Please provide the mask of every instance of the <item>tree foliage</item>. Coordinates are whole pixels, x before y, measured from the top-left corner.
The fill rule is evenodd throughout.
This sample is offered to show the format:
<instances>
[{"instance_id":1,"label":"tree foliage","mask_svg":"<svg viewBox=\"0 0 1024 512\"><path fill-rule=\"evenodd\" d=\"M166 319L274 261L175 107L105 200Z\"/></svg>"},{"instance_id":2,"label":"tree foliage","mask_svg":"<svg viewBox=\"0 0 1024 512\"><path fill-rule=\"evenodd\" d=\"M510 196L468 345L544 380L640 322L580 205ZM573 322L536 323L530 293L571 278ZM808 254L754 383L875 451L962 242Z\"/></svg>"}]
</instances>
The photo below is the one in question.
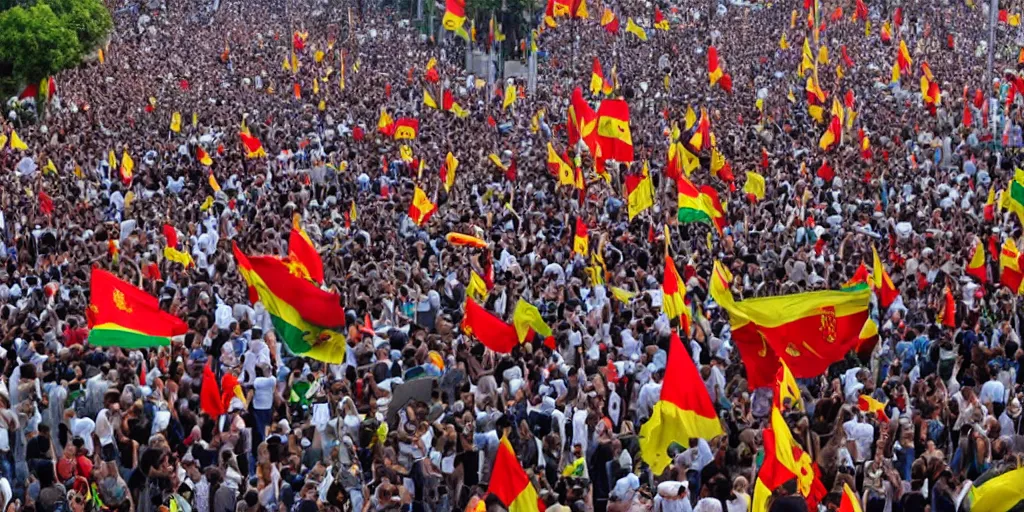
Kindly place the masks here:
<instances>
[{"instance_id":1,"label":"tree foliage","mask_svg":"<svg viewBox=\"0 0 1024 512\"><path fill-rule=\"evenodd\" d=\"M0 0L0 7L10 7L0 11L0 85L0 91L9 92L26 83L35 83L66 68L77 65L85 54L92 51L102 43L113 26L111 15L101 0Z\"/></svg>"}]
</instances>

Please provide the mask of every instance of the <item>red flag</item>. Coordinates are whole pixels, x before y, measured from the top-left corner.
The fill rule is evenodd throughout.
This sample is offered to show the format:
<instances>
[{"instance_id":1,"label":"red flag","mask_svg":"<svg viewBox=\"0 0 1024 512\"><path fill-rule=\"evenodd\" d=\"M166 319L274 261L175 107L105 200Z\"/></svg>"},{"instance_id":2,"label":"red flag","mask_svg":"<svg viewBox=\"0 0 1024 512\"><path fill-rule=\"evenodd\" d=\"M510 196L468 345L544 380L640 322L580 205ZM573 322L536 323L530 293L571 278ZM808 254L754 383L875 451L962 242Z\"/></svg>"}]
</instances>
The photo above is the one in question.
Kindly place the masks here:
<instances>
[{"instance_id":1,"label":"red flag","mask_svg":"<svg viewBox=\"0 0 1024 512\"><path fill-rule=\"evenodd\" d=\"M164 224L162 230L164 235L167 242L167 247L177 248L178 244L177 232L174 227L169 224Z\"/></svg>"},{"instance_id":2,"label":"red flag","mask_svg":"<svg viewBox=\"0 0 1024 512\"><path fill-rule=\"evenodd\" d=\"M955 318L956 312L956 308L955 299L948 285L944 290L944 298L942 307L942 311L938 314L941 325L951 328L956 328L956 322Z\"/></svg>"},{"instance_id":3,"label":"red flag","mask_svg":"<svg viewBox=\"0 0 1024 512\"><path fill-rule=\"evenodd\" d=\"M898 6L895 10L894 17L894 23L896 27L900 27L902 24L902 8Z\"/></svg>"},{"instance_id":4,"label":"red flag","mask_svg":"<svg viewBox=\"0 0 1024 512\"><path fill-rule=\"evenodd\" d=\"M835 176L834 169L828 164L827 160L823 160L822 164L817 171L816 175L825 181L829 182L833 180Z\"/></svg>"},{"instance_id":5,"label":"red flag","mask_svg":"<svg viewBox=\"0 0 1024 512\"><path fill-rule=\"evenodd\" d=\"M769 155L766 149L762 146L761 155L761 168L767 170L769 167Z\"/></svg>"},{"instance_id":6,"label":"red flag","mask_svg":"<svg viewBox=\"0 0 1024 512\"><path fill-rule=\"evenodd\" d=\"M38 194L39 205L41 212L48 216L52 215L54 207L52 198L44 191L40 190Z\"/></svg>"},{"instance_id":7,"label":"red flag","mask_svg":"<svg viewBox=\"0 0 1024 512\"><path fill-rule=\"evenodd\" d=\"M200 397L200 404L201 410L212 418L215 419L226 412L223 405L219 388L217 384L215 375L211 368L209 361L204 368L203 376L201 384Z\"/></svg>"},{"instance_id":8,"label":"red flag","mask_svg":"<svg viewBox=\"0 0 1024 512\"><path fill-rule=\"evenodd\" d=\"M844 62L848 69L854 67L854 63L848 54L846 45L842 45L840 49L841 49L841 55Z\"/></svg>"},{"instance_id":9,"label":"red flag","mask_svg":"<svg viewBox=\"0 0 1024 512\"><path fill-rule=\"evenodd\" d=\"M511 182L516 180L517 174L517 162L515 158L516 157L512 157L509 165L506 170L505 175L506 179Z\"/></svg>"},{"instance_id":10,"label":"red flag","mask_svg":"<svg viewBox=\"0 0 1024 512\"><path fill-rule=\"evenodd\" d=\"M867 20L868 16L868 9L865 3L861 0L856 0L855 20L861 20L859 19Z\"/></svg>"},{"instance_id":11,"label":"red flag","mask_svg":"<svg viewBox=\"0 0 1024 512\"><path fill-rule=\"evenodd\" d=\"M462 325L463 331L474 336L487 347L499 353L510 353L519 342L515 327L504 322L496 316L483 308L471 298L467 298L465 306L465 315Z\"/></svg>"}]
</instances>

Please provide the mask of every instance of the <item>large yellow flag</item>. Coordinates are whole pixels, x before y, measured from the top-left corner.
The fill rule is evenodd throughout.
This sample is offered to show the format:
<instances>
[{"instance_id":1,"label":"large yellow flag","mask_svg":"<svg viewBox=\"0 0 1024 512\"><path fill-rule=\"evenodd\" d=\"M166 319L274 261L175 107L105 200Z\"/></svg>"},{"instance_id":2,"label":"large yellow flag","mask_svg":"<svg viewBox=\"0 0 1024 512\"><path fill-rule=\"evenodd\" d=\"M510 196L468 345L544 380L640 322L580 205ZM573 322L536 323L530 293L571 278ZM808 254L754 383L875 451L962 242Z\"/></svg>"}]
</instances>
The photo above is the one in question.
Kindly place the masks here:
<instances>
[{"instance_id":1,"label":"large yellow flag","mask_svg":"<svg viewBox=\"0 0 1024 512\"><path fill-rule=\"evenodd\" d=\"M12 130L10 138L10 148L22 151L27 151L28 147L22 140L14 130Z\"/></svg>"},{"instance_id":2,"label":"large yellow flag","mask_svg":"<svg viewBox=\"0 0 1024 512\"><path fill-rule=\"evenodd\" d=\"M170 124L170 130L176 133L179 133L181 129L181 114L178 112L173 112Z\"/></svg>"},{"instance_id":3,"label":"large yellow flag","mask_svg":"<svg viewBox=\"0 0 1024 512\"><path fill-rule=\"evenodd\" d=\"M544 321L537 307L520 298L514 311L513 318L513 324L517 333L520 343L524 342L531 328L536 333L546 338L552 335L552 330Z\"/></svg>"},{"instance_id":4,"label":"large yellow flag","mask_svg":"<svg viewBox=\"0 0 1024 512\"><path fill-rule=\"evenodd\" d=\"M514 85L508 85L505 90L503 102L503 109L507 109L514 104L516 96L516 90Z\"/></svg>"},{"instance_id":5,"label":"large yellow flag","mask_svg":"<svg viewBox=\"0 0 1024 512\"><path fill-rule=\"evenodd\" d=\"M647 41L648 37L644 29L635 23L631 16L627 21L626 32L630 33L634 35L638 38L643 41Z\"/></svg>"},{"instance_id":6,"label":"large yellow flag","mask_svg":"<svg viewBox=\"0 0 1024 512\"><path fill-rule=\"evenodd\" d=\"M755 172L747 171L746 175L747 180L743 188L744 193L759 201L764 199L765 195L766 185L764 177Z\"/></svg>"},{"instance_id":7,"label":"large yellow flag","mask_svg":"<svg viewBox=\"0 0 1024 512\"><path fill-rule=\"evenodd\" d=\"M432 96L425 87L423 90L423 102L426 106L436 110L438 106L436 102Z\"/></svg>"}]
</instances>

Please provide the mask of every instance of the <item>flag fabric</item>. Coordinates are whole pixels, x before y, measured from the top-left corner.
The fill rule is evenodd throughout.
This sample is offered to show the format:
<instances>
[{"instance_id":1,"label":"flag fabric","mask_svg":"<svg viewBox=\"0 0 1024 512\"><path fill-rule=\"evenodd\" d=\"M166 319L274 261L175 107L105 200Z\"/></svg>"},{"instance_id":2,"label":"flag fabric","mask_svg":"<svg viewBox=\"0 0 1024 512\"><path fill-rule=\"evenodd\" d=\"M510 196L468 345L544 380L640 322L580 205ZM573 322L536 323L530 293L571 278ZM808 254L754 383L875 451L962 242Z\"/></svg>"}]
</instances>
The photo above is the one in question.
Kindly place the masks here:
<instances>
[{"instance_id":1,"label":"flag fabric","mask_svg":"<svg viewBox=\"0 0 1024 512\"><path fill-rule=\"evenodd\" d=\"M615 35L618 32L620 24L618 19L612 10L606 7L605 7L599 24L608 32Z\"/></svg>"},{"instance_id":2,"label":"flag fabric","mask_svg":"<svg viewBox=\"0 0 1024 512\"><path fill-rule=\"evenodd\" d=\"M600 155L596 157L602 162L609 159L621 162L632 162L634 158L633 142L630 129L630 116L628 104L624 99L608 99L601 102L597 114L597 138L600 148Z\"/></svg>"},{"instance_id":3,"label":"flag fabric","mask_svg":"<svg viewBox=\"0 0 1024 512\"><path fill-rule=\"evenodd\" d=\"M688 336L692 319L690 310L686 300L686 287L676 268L675 264L670 255L666 254L662 288L663 295L662 300L662 310L670 321L678 317L682 332Z\"/></svg>"},{"instance_id":4,"label":"flag fabric","mask_svg":"<svg viewBox=\"0 0 1024 512\"><path fill-rule=\"evenodd\" d=\"M552 336L552 330L544 321L537 307L520 298L513 313L513 322L520 344L526 339L530 330L545 338Z\"/></svg>"},{"instance_id":5,"label":"flag fabric","mask_svg":"<svg viewBox=\"0 0 1024 512\"><path fill-rule=\"evenodd\" d=\"M869 395L862 394L858 399L858 408L865 413L873 413L881 422L888 423L890 420L886 413L884 404Z\"/></svg>"},{"instance_id":6,"label":"flag fabric","mask_svg":"<svg viewBox=\"0 0 1024 512\"><path fill-rule=\"evenodd\" d=\"M240 137L243 145L246 151L246 158L252 159L265 157L267 156L260 140L250 134L244 133L240 133Z\"/></svg>"},{"instance_id":7,"label":"flag fabric","mask_svg":"<svg viewBox=\"0 0 1024 512\"><path fill-rule=\"evenodd\" d=\"M170 130L176 133L180 132L181 128L181 114L178 112L174 112L171 119L170 126Z\"/></svg>"},{"instance_id":8,"label":"flag fabric","mask_svg":"<svg viewBox=\"0 0 1024 512\"><path fill-rule=\"evenodd\" d=\"M888 310L889 306L895 301L899 294L892 281L881 262L877 249L873 247L873 257L872 288L878 299L881 310Z\"/></svg>"},{"instance_id":9,"label":"flag fabric","mask_svg":"<svg viewBox=\"0 0 1024 512\"><path fill-rule=\"evenodd\" d=\"M880 36L881 40L885 43L891 42L892 32L891 25L889 21L885 21L880 31ZM870 28L866 26L866 32Z\"/></svg>"},{"instance_id":10,"label":"flag fabric","mask_svg":"<svg viewBox=\"0 0 1024 512\"><path fill-rule=\"evenodd\" d=\"M382 109L380 115L377 126L378 132L386 136L392 136L395 131L395 123L391 116L387 112L386 110Z\"/></svg>"},{"instance_id":11,"label":"flag fabric","mask_svg":"<svg viewBox=\"0 0 1024 512\"><path fill-rule=\"evenodd\" d=\"M964 510L979 512L1010 510L1016 510L1020 508L1021 503L1024 499L1024 488L1021 484L1024 479L1024 466L995 476L996 472L987 472L975 480L965 499L966 505Z\"/></svg>"},{"instance_id":12,"label":"flag fabric","mask_svg":"<svg viewBox=\"0 0 1024 512\"><path fill-rule=\"evenodd\" d=\"M490 480L488 484L488 492L493 495L511 512L539 512L539 499L536 491L516 455L507 437L503 437L498 447L492 467L493 468Z\"/></svg>"},{"instance_id":13,"label":"flag fabric","mask_svg":"<svg viewBox=\"0 0 1024 512\"><path fill-rule=\"evenodd\" d=\"M299 263L305 267L305 274L308 274L311 280L321 285L324 280L324 272L322 259L315 246L302 226L300 214L296 213L293 216L292 228L290 233L288 245L288 254L290 259Z\"/></svg>"},{"instance_id":14,"label":"flag fabric","mask_svg":"<svg viewBox=\"0 0 1024 512\"><path fill-rule=\"evenodd\" d=\"M438 105L432 96L425 87L423 90L423 101L424 105L435 110L438 109Z\"/></svg>"},{"instance_id":15,"label":"flag fabric","mask_svg":"<svg viewBox=\"0 0 1024 512\"><path fill-rule=\"evenodd\" d=\"M720 234L726 223L720 204L715 205L717 194L715 198L709 196L707 192L714 191L709 187L703 187L699 189L685 176L677 180L678 214L677 218L681 223L704 222L715 227Z\"/></svg>"},{"instance_id":16,"label":"flag fabric","mask_svg":"<svg viewBox=\"0 0 1024 512\"><path fill-rule=\"evenodd\" d=\"M442 21L442 25L446 30L454 32L465 40L469 40L469 36L466 32L464 26L466 18L465 11L465 0L446 0L445 5L445 12Z\"/></svg>"},{"instance_id":17,"label":"flag fabric","mask_svg":"<svg viewBox=\"0 0 1024 512\"><path fill-rule=\"evenodd\" d=\"M906 44L904 40L900 40L898 53L897 54L897 61L901 72L905 73L909 72L913 62Z\"/></svg>"},{"instance_id":18,"label":"flag fabric","mask_svg":"<svg viewBox=\"0 0 1024 512\"><path fill-rule=\"evenodd\" d=\"M236 398L239 399L243 407L246 403L245 397L240 384L236 376L230 373L224 373L221 382L221 401L225 410L230 410L231 401Z\"/></svg>"},{"instance_id":19,"label":"flag fabric","mask_svg":"<svg viewBox=\"0 0 1024 512\"><path fill-rule=\"evenodd\" d=\"M943 294L943 303L937 317L937 321L940 325L954 329L956 328L956 306L955 299L949 286L945 286Z\"/></svg>"},{"instance_id":20,"label":"flag fabric","mask_svg":"<svg viewBox=\"0 0 1024 512\"><path fill-rule=\"evenodd\" d=\"M660 396L652 411L650 419L642 425L639 437L641 457L650 467L653 474L660 475L672 461L668 454L669 446L675 443L687 447L691 438L711 439L724 433L720 421L698 371L677 333L673 331L670 339L664 379Z\"/></svg>"},{"instance_id":21,"label":"flag fabric","mask_svg":"<svg viewBox=\"0 0 1024 512\"><path fill-rule=\"evenodd\" d=\"M754 493L751 500L751 512L767 512L768 501L773 491L788 481L796 478L797 493L806 498L808 510L816 510L818 503L827 493L818 476L820 472L809 456L795 440L779 409L772 406L770 426L762 431L764 451L764 460L757 474Z\"/></svg>"},{"instance_id":22,"label":"flag fabric","mask_svg":"<svg viewBox=\"0 0 1024 512\"><path fill-rule=\"evenodd\" d=\"M588 228L581 218L576 217L575 228L573 236L573 253L586 257L589 252L589 243Z\"/></svg>"},{"instance_id":23,"label":"flag fabric","mask_svg":"<svg viewBox=\"0 0 1024 512\"><path fill-rule=\"evenodd\" d=\"M221 192L221 188L219 184L214 175L212 169L208 174L208 183L214 192Z\"/></svg>"},{"instance_id":24,"label":"flag fabric","mask_svg":"<svg viewBox=\"0 0 1024 512\"><path fill-rule=\"evenodd\" d=\"M91 345L103 347L112 346L130 349L169 346L171 337L185 334L188 330L187 324L182 320L160 309L157 298L101 269L93 267L90 282L90 301L86 316L90 330L88 340Z\"/></svg>"},{"instance_id":25,"label":"flag fabric","mask_svg":"<svg viewBox=\"0 0 1024 512\"><path fill-rule=\"evenodd\" d=\"M280 339L292 354L331 364L339 364L346 360L347 343L343 333L345 314L338 295L320 289L318 285L310 280L303 264L290 258L284 259L268 256L257 256L249 257L242 253L236 244L232 244L238 270L249 286L250 300L257 297L271 317L272 324Z\"/></svg>"},{"instance_id":26,"label":"flag fabric","mask_svg":"<svg viewBox=\"0 0 1024 512\"><path fill-rule=\"evenodd\" d=\"M785 32L781 35L778 45L779 44L780 49L784 50L788 50L790 46L787 40Z\"/></svg>"},{"instance_id":27,"label":"flag fabric","mask_svg":"<svg viewBox=\"0 0 1024 512\"><path fill-rule=\"evenodd\" d=\"M979 280L982 285L987 284L987 268L985 264L986 257L985 259L984 245L980 239L976 240L974 251L971 258L966 266L965 273L974 277Z\"/></svg>"},{"instance_id":28,"label":"flag fabric","mask_svg":"<svg viewBox=\"0 0 1024 512\"><path fill-rule=\"evenodd\" d=\"M1008 184L1002 195L1001 207L1009 210L1017 214L1019 220L1024 224L1024 171L1018 168L1015 172L1014 178Z\"/></svg>"},{"instance_id":29,"label":"flag fabric","mask_svg":"<svg viewBox=\"0 0 1024 512\"><path fill-rule=\"evenodd\" d=\"M507 109L514 105L516 97L516 90L515 86L510 84L505 88L503 101L502 106L503 109Z\"/></svg>"},{"instance_id":30,"label":"flag fabric","mask_svg":"<svg viewBox=\"0 0 1024 512\"><path fill-rule=\"evenodd\" d=\"M482 277L475 271L471 271L470 280L466 287L466 291L467 297L481 301L485 300L488 294L488 288L486 283Z\"/></svg>"},{"instance_id":31,"label":"flag fabric","mask_svg":"<svg viewBox=\"0 0 1024 512\"><path fill-rule=\"evenodd\" d=\"M778 371L779 357L790 367L796 378L816 377L824 372L830 364L841 359L859 343L859 335L868 316L870 290L844 291L819 291L751 299L736 302L730 293L731 274L720 263L716 263L710 289L712 298L728 313L733 336L747 370L749 389L773 385L772 378Z\"/></svg>"},{"instance_id":32,"label":"flag fabric","mask_svg":"<svg viewBox=\"0 0 1024 512\"><path fill-rule=\"evenodd\" d=\"M585 476L586 466L586 458L581 456L573 462L566 465L561 474L564 477L574 477L579 478Z\"/></svg>"},{"instance_id":33,"label":"flag fabric","mask_svg":"<svg viewBox=\"0 0 1024 512\"><path fill-rule=\"evenodd\" d=\"M593 59L591 79L589 88L592 95L597 95L601 93L607 95L611 94L613 90L612 85L605 80L599 59L596 57Z\"/></svg>"},{"instance_id":34,"label":"flag fabric","mask_svg":"<svg viewBox=\"0 0 1024 512\"><path fill-rule=\"evenodd\" d=\"M746 176L746 181L743 188L743 192L756 201L759 201L764 199L766 192L766 183L763 176L753 171L747 171Z\"/></svg>"},{"instance_id":35,"label":"flag fabric","mask_svg":"<svg viewBox=\"0 0 1024 512\"><path fill-rule=\"evenodd\" d=\"M445 161L442 165L440 170L441 180L444 185L446 192L449 192L453 186L455 182L456 171L460 163L450 151L446 156Z\"/></svg>"},{"instance_id":36,"label":"flag fabric","mask_svg":"<svg viewBox=\"0 0 1024 512\"><path fill-rule=\"evenodd\" d=\"M599 148L597 128L598 120L597 114L584 99L581 87L576 87L573 93L567 117L567 128L569 146L575 146L581 139L595 159L598 154Z\"/></svg>"},{"instance_id":37,"label":"flag fabric","mask_svg":"<svg viewBox=\"0 0 1024 512\"><path fill-rule=\"evenodd\" d=\"M723 75L723 71L720 66L717 50L715 46L709 46L707 52L707 64L710 87L716 85Z\"/></svg>"},{"instance_id":38,"label":"flag fabric","mask_svg":"<svg viewBox=\"0 0 1024 512\"><path fill-rule=\"evenodd\" d=\"M697 128L689 142L691 147L698 152L712 148L710 129L710 122L708 117L706 108L702 106L700 117L696 124ZM690 116L688 111L687 117Z\"/></svg>"},{"instance_id":39,"label":"flag fabric","mask_svg":"<svg viewBox=\"0 0 1024 512\"><path fill-rule=\"evenodd\" d=\"M489 349L499 353L510 353L514 347L520 343L515 327L504 322L499 318L482 307L472 298L467 297L464 319L462 325L463 331L474 336Z\"/></svg>"},{"instance_id":40,"label":"flag fabric","mask_svg":"<svg viewBox=\"0 0 1024 512\"><path fill-rule=\"evenodd\" d=\"M642 41L647 41L648 37L645 30L634 22L634 21L630 16L627 20L626 32L632 34Z\"/></svg>"},{"instance_id":41,"label":"flag fabric","mask_svg":"<svg viewBox=\"0 0 1024 512\"><path fill-rule=\"evenodd\" d=\"M417 119L409 118L400 118L394 122L393 138L396 140L403 140L407 139L411 140L416 138L418 134L419 123Z\"/></svg>"},{"instance_id":42,"label":"flag fabric","mask_svg":"<svg viewBox=\"0 0 1024 512\"><path fill-rule=\"evenodd\" d=\"M700 167L700 163L699 158L688 150L683 143L678 141L670 145L668 152L667 176L673 179L677 179L685 173L686 177L689 177L693 171Z\"/></svg>"},{"instance_id":43,"label":"flag fabric","mask_svg":"<svg viewBox=\"0 0 1024 512\"><path fill-rule=\"evenodd\" d=\"M670 30L670 26L668 21L663 14L659 7L655 4L654 11L654 27L659 30L666 31Z\"/></svg>"},{"instance_id":44,"label":"flag fabric","mask_svg":"<svg viewBox=\"0 0 1024 512\"><path fill-rule=\"evenodd\" d=\"M421 226L428 221L431 216L437 211L437 206L429 199L424 191L417 185L415 189L413 198L409 208L408 214L416 224L417 226Z\"/></svg>"},{"instance_id":45,"label":"flag fabric","mask_svg":"<svg viewBox=\"0 0 1024 512\"><path fill-rule=\"evenodd\" d=\"M38 201L40 210L43 214L48 216L52 215L54 208L53 199L44 190L40 190L38 194Z\"/></svg>"},{"instance_id":46,"label":"flag fabric","mask_svg":"<svg viewBox=\"0 0 1024 512\"><path fill-rule=\"evenodd\" d=\"M628 217L631 222L639 213L653 206L654 200L654 189L653 182L650 176L648 162L645 160L640 174L628 174L625 178L625 184L627 199L628 213Z\"/></svg>"},{"instance_id":47,"label":"flag fabric","mask_svg":"<svg viewBox=\"0 0 1024 512\"><path fill-rule=\"evenodd\" d=\"M575 186L575 181L574 171L571 166L557 154L551 142L547 143L547 167L552 174L558 177L560 185Z\"/></svg>"},{"instance_id":48,"label":"flag fabric","mask_svg":"<svg viewBox=\"0 0 1024 512\"><path fill-rule=\"evenodd\" d=\"M206 167L210 167L213 163L212 159L208 153L200 146L198 146L196 152L196 157L199 162Z\"/></svg>"},{"instance_id":49,"label":"flag fabric","mask_svg":"<svg viewBox=\"0 0 1024 512\"><path fill-rule=\"evenodd\" d=\"M10 148L21 151L27 151L28 147L17 134L13 129L10 136Z\"/></svg>"},{"instance_id":50,"label":"flag fabric","mask_svg":"<svg viewBox=\"0 0 1024 512\"><path fill-rule=\"evenodd\" d=\"M200 393L200 410L215 419L226 412L218 385L216 381L216 377L211 367L212 362L208 362L204 367Z\"/></svg>"},{"instance_id":51,"label":"flag fabric","mask_svg":"<svg viewBox=\"0 0 1024 512\"><path fill-rule=\"evenodd\" d=\"M1021 285L1024 280L1024 266L1021 261L1021 255L1012 239L1008 238L1002 245L999 257L1000 269L1000 284L1007 287L1016 294L1021 293Z\"/></svg>"},{"instance_id":52,"label":"flag fabric","mask_svg":"<svg viewBox=\"0 0 1024 512\"><path fill-rule=\"evenodd\" d=\"M790 369L785 363L780 361L779 368L776 377L776 387L778 392L774 396L774 406L782 410L788 409L799 410L804 410L804 404L802 399L800 390ZM787 408L787 399L789 400Z\"/></svg>"},{"instance_id":53,"label":"flag fabric","mask_svg":"<svg viewBox=\"0 0 1024 512\"><path fill-rule=\"evenodd\" d=\"M464 247L469 247L483 249L487 247L487 242L480 238L473 236L456 232L449 232L445 237L447 242L453 246Z\"/></svg>"},{"instance_id":54,"label":"flag fabric","mask_svg":"<svg viewBox=\"0 0 1024 512\"><path fill-rule=\"evenodd\" d=\"M624 304L628 305L633 297L637 294L621 288L612 286L610 287L613 297L618 300Z\"/></svg>"},{"instance_id":55,"label":"flag fabric","mask_svg":"<svg viewBox=\"0 0 1024 512\"><path fill-rule=\"evenodd\" d=\"M810 47L809 40L805 38L801 53L801 63L798 69L798 73L802 76L805 76L807 72L815 69L815 63L814 56Z\"/></svg>"},{"instance_id":56,"label":"flag fabric","mask_svg":"<svg viewBox=\"0 0 1024 512\"><path fill-rule=\"evenodd\" d=\"M129 182L133 179L134 162L133 160L125 148L122 155L119 171L122 179L125 183Z\"/></svg>"}]
</instances>

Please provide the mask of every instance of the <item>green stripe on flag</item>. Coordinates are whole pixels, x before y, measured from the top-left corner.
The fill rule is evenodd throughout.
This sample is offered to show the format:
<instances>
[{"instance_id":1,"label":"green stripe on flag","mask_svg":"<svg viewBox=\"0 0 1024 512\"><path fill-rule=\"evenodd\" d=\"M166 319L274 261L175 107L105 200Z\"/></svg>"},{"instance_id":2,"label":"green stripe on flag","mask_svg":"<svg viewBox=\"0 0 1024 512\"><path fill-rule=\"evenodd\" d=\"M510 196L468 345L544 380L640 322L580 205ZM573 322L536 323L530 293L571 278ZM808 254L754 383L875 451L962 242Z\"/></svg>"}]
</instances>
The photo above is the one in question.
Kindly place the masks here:
<instances>
[{"instance_id":1,"label":"green stripe on flag","mask_svg":"<svg viewBox=\"0 0 1024 512\"><path fill-rule=\"evenodd\" d=\"M89 344L101 347L108 347L113 346L131 349L170 346L170 338L164 337L147 335L140 332L124 328L115 324L108 324L98 325L91 329L88 338Z\"/></svg>"}]
</instances>

